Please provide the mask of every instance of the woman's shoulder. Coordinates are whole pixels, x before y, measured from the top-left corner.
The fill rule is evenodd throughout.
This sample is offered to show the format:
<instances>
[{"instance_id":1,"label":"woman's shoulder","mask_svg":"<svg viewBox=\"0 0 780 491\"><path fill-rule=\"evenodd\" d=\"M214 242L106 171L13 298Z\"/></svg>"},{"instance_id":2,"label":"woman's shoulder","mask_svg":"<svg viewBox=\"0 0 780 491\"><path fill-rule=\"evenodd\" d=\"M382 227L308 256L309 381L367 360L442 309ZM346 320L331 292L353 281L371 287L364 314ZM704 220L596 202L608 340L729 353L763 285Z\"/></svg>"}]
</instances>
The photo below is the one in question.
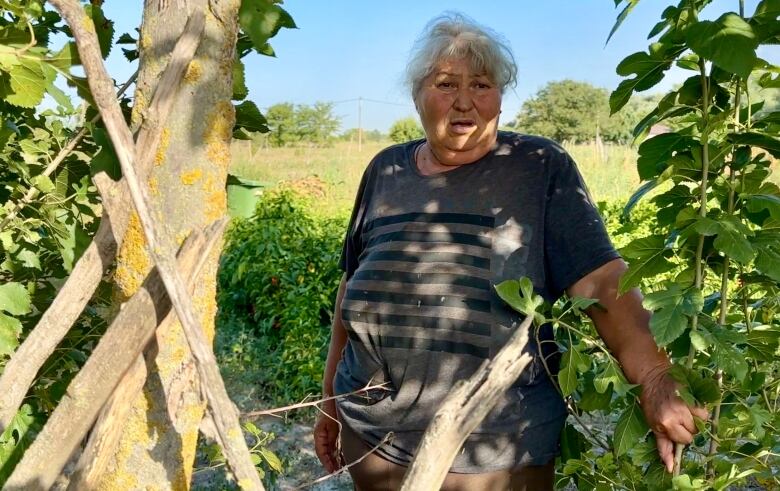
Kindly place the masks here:
<instances>
[{"instance_id":1,"label":"woman's shoulder","mask_svg":"<svg viewBox=\"0 0 780 491\"><path fill-rule=\"evenodd\" d=\"M573 164L573 160L561 144L551 139L541 136L525 134L509 131L499 131L496 155L508 157L516 162L525 163L535 169L548 168L554 173Z\"/></svg>"},{"instance_id":2,"label":"woman's shoulder","mask_svg":"<svg viewBox=\"0 0 780 491\"><path fill-rule=\"evenodd\" d=\"M551 139L542 136L526 134L511 131L499 130L497 140L499 145L498 150L500 152L502 146L507 146L513 150L527 153L531 152L543 157L548 156L553 156L566 155L567 153L561 144Z\"/></svg>"}]
</instances>

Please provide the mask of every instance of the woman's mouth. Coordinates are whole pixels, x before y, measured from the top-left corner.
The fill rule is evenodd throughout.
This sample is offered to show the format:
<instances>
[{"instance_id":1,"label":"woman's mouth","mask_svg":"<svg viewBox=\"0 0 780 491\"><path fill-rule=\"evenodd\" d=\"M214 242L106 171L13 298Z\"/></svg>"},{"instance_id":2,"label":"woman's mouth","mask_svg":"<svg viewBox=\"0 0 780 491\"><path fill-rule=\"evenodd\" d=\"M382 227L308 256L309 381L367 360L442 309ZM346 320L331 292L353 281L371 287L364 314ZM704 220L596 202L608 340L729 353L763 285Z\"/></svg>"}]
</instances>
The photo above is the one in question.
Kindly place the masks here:
<instances>
[{"instance_id":1,"label":"woman's mouth","mask_svg":"<svg viewBox=\"0 0 780 491\"><path fill-rule=\"evenodd\" d=\"M459 134L468 134L477 126L473 120L461 119L463 120L455 120L451 121L449 125L452 133Z\"/></svg>"}]
</instances>

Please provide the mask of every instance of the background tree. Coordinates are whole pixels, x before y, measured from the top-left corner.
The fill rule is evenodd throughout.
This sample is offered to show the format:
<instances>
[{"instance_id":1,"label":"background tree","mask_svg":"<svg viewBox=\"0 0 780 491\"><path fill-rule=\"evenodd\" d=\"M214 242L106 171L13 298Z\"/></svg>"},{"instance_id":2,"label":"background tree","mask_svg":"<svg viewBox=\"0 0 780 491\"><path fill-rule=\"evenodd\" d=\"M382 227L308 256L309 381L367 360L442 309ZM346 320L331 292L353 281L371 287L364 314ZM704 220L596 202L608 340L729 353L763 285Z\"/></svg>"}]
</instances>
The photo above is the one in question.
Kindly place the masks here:
<instances>
[{"instance_id":1,"label":"background tree","mask_svg":"<svg viewBox=\"0 0 780 491\"><path fill-rule=\"evenodd\" d=\"M301 145L306 146L323 146L331 143L340 126L339 118L333 114L333 103L318 102L313 105L294 105L288 102L284 102L273 105L267 109L266 116L269 130L268 141L270 145L276 147Z\"/></svg>"},{"instance_id":2,"label":"background tree","mask_svg":"<svg viewBox=\"0 0 780 491\"><path fill-rule=\"evenodd\" d=\"M654 97L638 98L623 112L610 116L608 91L585 82L569 80L549 82L532 97L525 101L512 126L519 131L543 136L559 141L582 142L594 140L597 134L605 141L623 143L631 141L633 128L640 119L645 114Z\"/></svg>"},{"instance_id":3,"label":"background tree","mask_svg":"<svg viewBox=\"0 0 780 491\"><path fill-rule=\"evenodd\" d=\"M392 141L396 143L401 143L425 137L423 130L417 119L413 117L407 117L394 122L389 131L389 136Z\"/></svg>"}]
</instances>

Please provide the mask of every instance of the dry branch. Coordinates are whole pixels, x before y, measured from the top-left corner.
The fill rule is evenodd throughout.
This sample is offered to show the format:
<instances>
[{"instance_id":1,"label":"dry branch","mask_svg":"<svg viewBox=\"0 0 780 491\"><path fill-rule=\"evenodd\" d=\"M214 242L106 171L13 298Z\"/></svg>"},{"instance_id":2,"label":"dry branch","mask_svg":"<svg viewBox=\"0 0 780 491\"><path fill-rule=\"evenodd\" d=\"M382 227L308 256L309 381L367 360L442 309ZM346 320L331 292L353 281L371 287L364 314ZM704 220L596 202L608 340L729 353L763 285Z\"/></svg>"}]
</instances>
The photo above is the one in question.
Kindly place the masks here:
<instances>
[{"instance_id":1,"label":"dry branch","mask_svg":"<svg viewBox=\"0 0 780 491\"><path fill-rule=\"evenodd\" d=\"M104 270L112 263L124 238L132 209L125 204L131 199L124 176L116 185L110 185L110 180L102 173L103 179L95 178L95 182L101 195L104 211L99 228L91 243L79 259L59 293L32 331L11 358L0 376L0 431L6 428L18 410L39 369L52 353L81 313L102 279ZM184 27L189 36L182 36L177 43L150 105L155 108L155 119L142 126L137 140L147 146L138 161L138 174L145 179L152 167L154 151L159 143L164 123L171 109L173 96L183 77L182 64L185 68L194 55L203 28L202 24L192 23ZM135 73L122 90L135 78ZM61 152L61 160L68 155ZM197 34L195 44L191 39Z\"/></svg>"},{"instance_id":2,"label":"dry branch","mask_svg":"<svg viewBox=\"0 0 780 491\"><path fill-rule=\"evenodd\" d=\"M122 308L84 366L74 378L62 399L6 483L4 489L49 489L59 475L70 456L86 435L98 414L124 375L137 359L152 337L158 324L162 322L171 310L171 304L158 273L155 271L146 278L142 287ZM179 255L178 265L187 275L190 283L194 283L207 255L220 237L226 221L221 220L208 228L203 234L195 233L184 244Z\"/></svg>"},{"instance_id":3,"label":"dry branch","mask_svg":"<svg viewBox=\"0 0 780 491\"><path fill-rule=\"evenodd\" d=\"M92 23L76 0L52 0L52 3L69 25L74 35L81 60L85 70L94 100L101 113L110 137L113 143L147 242L150 253L175 309L196 364L202 388L205 394L222 443L225 456L241 488L264 489L254 466L239 423L238 414L228 396L213 353L196 317L192 301L176 268L171 248L172 238L160 234L160 225L153 220L147 188L142 186L135 169L136 154L130 131L124 120L119 106L110 90L110 80L100 55L98 41ZM200 18L200 22L205 23L203 11L198 10L193 13L188 24Z\"/></svg>"},{"instance_id":4,"label":"dry branch","mask_svg":"<svg viewBox=\"0 0 780 491\"><path fill-rule=\"evenodd\" d=\"M74 491L89 489L97 489L97 482L103 473L108 463L108 456L112 455L119 442L123 428L132 407L132 403L141 391L145 383L147 375L146 365L143 356L139 355L124 375L111 396L101 410L92 430L85 448L80 456L75 469L71 475L67 490ZM163 324L173 316L169 315Z\"/></svg>"},{"instance_id":5,"label":"dry branch","mask_svg":"<svg viewBox=\"0 0 780 491\"><path fill-rule=\"evenodd\" d=\"M522 350L528 345L529 331L533 316L529 314L506 344L492 360L483 364L471 378L456 384L434 416L424 435L402 483L401 491L427 491L440 488L454 459L467 437L480 423L494 406L500 397L519 376L533 358Z\"/></svg>"}]
</instances>

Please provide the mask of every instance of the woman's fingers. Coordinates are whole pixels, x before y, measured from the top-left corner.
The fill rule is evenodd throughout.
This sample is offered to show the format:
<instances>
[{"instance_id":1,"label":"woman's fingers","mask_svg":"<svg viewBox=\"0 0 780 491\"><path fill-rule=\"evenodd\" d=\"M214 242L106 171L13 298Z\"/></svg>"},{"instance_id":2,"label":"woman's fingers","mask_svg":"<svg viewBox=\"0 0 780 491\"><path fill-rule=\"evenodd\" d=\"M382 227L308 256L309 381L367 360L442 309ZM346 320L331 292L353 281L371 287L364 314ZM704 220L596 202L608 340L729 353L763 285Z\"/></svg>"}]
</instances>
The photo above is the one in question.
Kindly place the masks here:
<instances>
[{"instance_id":1,"label":"woman's fingers","mask_svg":"<svg viewBox=\"0 0 780 491\"><path fill-rule=\"evenodd\" d=\"M673 472L674 460L674 443L667 437L665 435L656 433L656 442L659 455L666 468L669 473Z\"/></svg>"},{"instance_id":2,"label":"woman's fingers","mask_svg":"<svg viewBox=\"0 0 780 491\"><path fill-rule=\"evenodd\" d=\"M338 438L338 424L324 416L316 424L314 430L315 453L325 469L329 473L335 472L339 467L338 461L336 455L337 447L336 443Z\"/></svg>"},{"instance_id":3,"label":"woman's fingers","mask_svg":"<svg viewBox=\"0 0 780 491\"><path fill-rule=\"evenodd\" d=\"M692 414L702 420L706 421L710 419L710 415L706 408L702 407L691 407L690 409Z\"/></svg>"}]
</instances>

